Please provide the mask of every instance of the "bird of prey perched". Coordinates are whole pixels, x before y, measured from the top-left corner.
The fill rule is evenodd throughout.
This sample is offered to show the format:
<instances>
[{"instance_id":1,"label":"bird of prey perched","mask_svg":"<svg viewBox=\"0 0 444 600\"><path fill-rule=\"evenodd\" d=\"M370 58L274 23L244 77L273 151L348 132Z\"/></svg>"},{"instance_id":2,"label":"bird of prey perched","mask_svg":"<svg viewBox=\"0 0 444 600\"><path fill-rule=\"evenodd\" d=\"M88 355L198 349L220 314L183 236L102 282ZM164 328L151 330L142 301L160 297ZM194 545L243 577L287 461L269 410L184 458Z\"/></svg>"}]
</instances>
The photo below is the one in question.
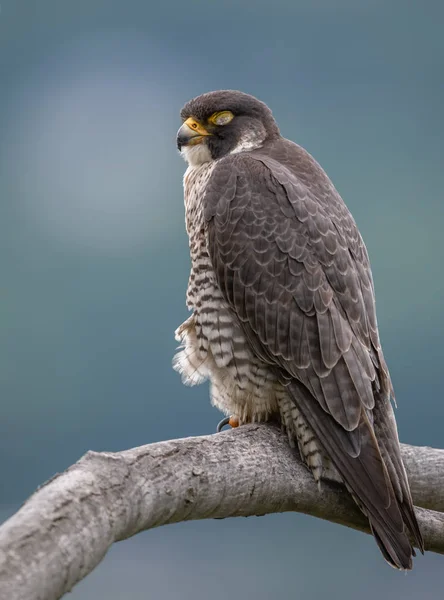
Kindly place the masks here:
<instances>
[{"instance_id":1,"label":"bird of prey perched","mask_svg":"<svg viewBox=\"0 0 444 600\"><path fill-rule=\"evenodd\" d=\"M174 365L186 383L193 385L209 379L212 403L231 418L231 425L279 419L315 478L343 482L366 517L383 556L394 568L411 570L414 551L409 536L423 552L423 541L415 515L410 490L400 453L397 430L391 403L393 389L378 335L373 282L367 250L351 214L323 169L303 148L283 138L268 106L248 94L230 90L210 92L190 100L181 110L182 124L177 135L177 147L189 165L184 177L186 221L192 265L187 292L187 304L193 313L175 332L183 346L175 357Z\"/></svg>"}]
</instances>

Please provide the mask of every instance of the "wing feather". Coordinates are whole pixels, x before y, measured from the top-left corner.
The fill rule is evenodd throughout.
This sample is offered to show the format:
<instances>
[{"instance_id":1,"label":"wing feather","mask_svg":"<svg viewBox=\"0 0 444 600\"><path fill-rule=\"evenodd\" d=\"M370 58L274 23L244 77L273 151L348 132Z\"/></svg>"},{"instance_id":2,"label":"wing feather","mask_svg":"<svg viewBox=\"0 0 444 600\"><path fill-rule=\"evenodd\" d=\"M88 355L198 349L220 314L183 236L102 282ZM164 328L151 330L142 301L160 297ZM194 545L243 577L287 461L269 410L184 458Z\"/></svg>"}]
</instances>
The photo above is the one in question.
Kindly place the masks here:
<instances>
[{"instance_id":1,"label":"wing feather","mask_svg":"<svg viewBox=\"0 0 444 600\"><path fill-rule=\"evenodd\" d=\"M389 398L392 387L380 346L375 312L373 282L367 252L352 217L324 172L304 150L284 140L280 140L266 150L223 158L212 171L204 199L209 251L219 284L234 312L238 316L253 351L275 369L359 504L368 516L376 538L388 560L398 568L411 568L412 548L405 530L407 526L422 550L422 543L400 454L398 438Z\"/></svg>"}]
</instances>

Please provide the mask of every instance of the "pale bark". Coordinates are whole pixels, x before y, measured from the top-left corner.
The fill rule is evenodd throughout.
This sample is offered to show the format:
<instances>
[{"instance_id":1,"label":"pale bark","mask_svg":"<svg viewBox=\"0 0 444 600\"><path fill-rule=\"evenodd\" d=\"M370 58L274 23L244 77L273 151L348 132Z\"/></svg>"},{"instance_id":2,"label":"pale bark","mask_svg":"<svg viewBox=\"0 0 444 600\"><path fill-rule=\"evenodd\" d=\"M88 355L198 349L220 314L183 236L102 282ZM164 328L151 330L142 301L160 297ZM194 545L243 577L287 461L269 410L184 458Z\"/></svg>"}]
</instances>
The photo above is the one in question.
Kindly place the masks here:
<instances>
[{"instance_id":1,"label":"pale bark","mask_svg":"<svg viewBox=\"0 0 444 600\"><path fill-rule=\"evenodd\" d=\"M90 572L102 560L112 543L132 536L141 531L162 525L186 520L258 515L288 511L301 512L368 532L366 520L343 489L324 484L320 492L311 475L301 463L297 452L289 448L286 438L276 427L268 425L250 425L216 435L168 441L144 446L117 453L89 452L74 465L39 488L16 514L0 527L0 600L53 600L59 598ZM402 451L411 486L419 520L427 550L444 554L444 513L444 460L444 450L403 445Z\"/></svg>"}]
</instances>

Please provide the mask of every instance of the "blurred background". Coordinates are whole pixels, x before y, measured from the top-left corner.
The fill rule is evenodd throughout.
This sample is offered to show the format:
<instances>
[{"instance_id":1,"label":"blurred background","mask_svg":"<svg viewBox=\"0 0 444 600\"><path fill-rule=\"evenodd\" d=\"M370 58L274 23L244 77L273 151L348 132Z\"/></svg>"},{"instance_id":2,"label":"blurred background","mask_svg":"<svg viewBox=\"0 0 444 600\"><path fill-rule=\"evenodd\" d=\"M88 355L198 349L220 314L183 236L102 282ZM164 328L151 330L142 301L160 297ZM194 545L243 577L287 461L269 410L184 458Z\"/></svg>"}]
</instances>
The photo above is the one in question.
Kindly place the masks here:
<instances>
[{"instance_id":1,"label":"blurred background","mask_svg":"<svg viewBox=\"0 0 444 600\"><path fill-rule=\"evenodd\" d=\"M373 266L381 334L398 399L397 419L402 442L443 447L442 365L444 224L443 169L444 44L442 2L399 0L281 0L167 1L61 0L2 0L0 14L0 387L0 519L7 518L38 485L78 459L87 449L115 451L159 440L213 432L221 415L209 405L207 385L185 389L170 364L176 345L172 332L186 318L185 295L189 266L181 185L185 165L174 148L180 108L189 98L211 89L234 88L256 95L271 106L284 135L306 147L325 168L355 216L368 247ZM375 598L434 599L442 594L443 557L431 554L417 559L414 572L402 576L385 565L371 537L296 513L247 519L180 524L151 531L115 545L101 565L72 591L72 600L252 598L264 600L281 596L314 600L326 595L344 600Z\"/></svg>"}]
</instances>

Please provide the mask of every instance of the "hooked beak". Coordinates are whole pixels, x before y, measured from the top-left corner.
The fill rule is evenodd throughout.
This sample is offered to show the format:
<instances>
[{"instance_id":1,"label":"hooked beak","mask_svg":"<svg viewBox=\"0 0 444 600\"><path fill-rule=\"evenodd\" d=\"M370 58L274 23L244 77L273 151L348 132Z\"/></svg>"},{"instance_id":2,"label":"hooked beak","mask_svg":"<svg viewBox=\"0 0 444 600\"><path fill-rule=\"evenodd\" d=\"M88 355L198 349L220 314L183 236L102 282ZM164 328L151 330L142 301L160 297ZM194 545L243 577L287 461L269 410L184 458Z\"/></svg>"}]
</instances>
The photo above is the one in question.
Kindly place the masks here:
<instances>
[{"instance_id":1,"label":"hooked beak","mask_svg":"<svg viewBox=\"0 0 444 600\"><path fill-rule=\"evenodd\" d=\"M183 146L187 146L194 145L198 144L202 142L205 136L211 135L199 122L194 119L190 117L183 124L179 129L177 133L177 137L176 139L179 152Z\"/></svg>"}]
</instances>

